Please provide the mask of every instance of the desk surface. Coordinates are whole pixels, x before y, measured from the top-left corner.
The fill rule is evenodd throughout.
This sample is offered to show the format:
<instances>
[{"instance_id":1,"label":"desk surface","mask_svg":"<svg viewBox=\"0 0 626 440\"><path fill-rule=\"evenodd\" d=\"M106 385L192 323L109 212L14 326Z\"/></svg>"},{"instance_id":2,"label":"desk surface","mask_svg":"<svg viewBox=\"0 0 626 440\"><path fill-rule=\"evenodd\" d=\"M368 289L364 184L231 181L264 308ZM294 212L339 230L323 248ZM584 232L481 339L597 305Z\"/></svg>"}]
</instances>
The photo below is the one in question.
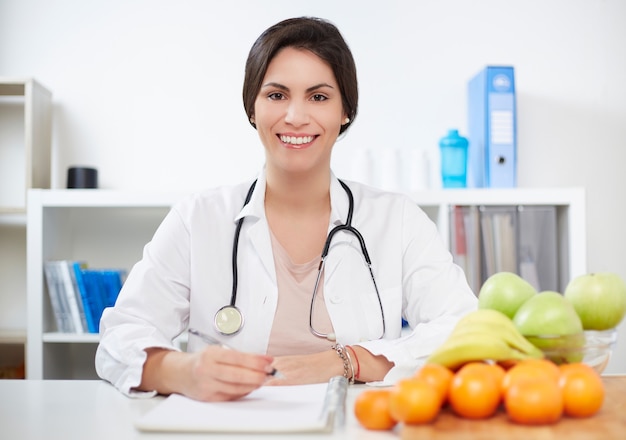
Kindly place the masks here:
<instances>
[{"instance_id":1,"label":"desk surface","mask_svg":"<svg viewBox=\"0 0 626 440\"><path fill-rule=\"evenodd\" d=\"M262 435L171 433L148 433L135 430L134 421L163 401L161 397L146 399L132 399L123 395L106 382L95 380L0 380L0 438L16 440L66 440L83 439L96 440L155 439L162 440L181 439L190 440L198 438L225 439L233 440L282 438L287 439L304 438L308 440L357 439L374 440L399 439L399 427L393 432L372 432L362 429L354 418L352 411L352 404L355 396L366 386L362 385L349 387L345 428L332 434L274 435Z\"/></svg>"},{"instance_id":2,"label":"desk surface","mask_svg":"<svg viewBox=\"0 0 626 440\"><path fill-rule=\"evenodd\" d=\"M181 434L143 433L134 428L134 421L161 402L162 398L144 399L131 399L124 396L107 383L101 381L51 380L40 381L24 380L0 380L0 438L20 440L61 439L65 440L82 439L99 440L154 439L158 440L208 438L207 434ZM606 376L607 396L601 412L592 418L583 420L563 420L555 425L538 427L524 427L511 424L500 416L484 421L462 420L444 412L433 425L405 428L398 426L394 431L384 432L368 431L360 427L354 418L352 410L355 396L364 389L363 385L350 387L348 394L346 425L344 429L333 434L313 434L276 436L227 434L222 436L211 434L210 438L235 440L255 438L304 438L308 440L327 439L356 439L370 440L436 438L535 438L600 439L624 438L626 431L626 376Z\"/></svg>"}]
</instances>

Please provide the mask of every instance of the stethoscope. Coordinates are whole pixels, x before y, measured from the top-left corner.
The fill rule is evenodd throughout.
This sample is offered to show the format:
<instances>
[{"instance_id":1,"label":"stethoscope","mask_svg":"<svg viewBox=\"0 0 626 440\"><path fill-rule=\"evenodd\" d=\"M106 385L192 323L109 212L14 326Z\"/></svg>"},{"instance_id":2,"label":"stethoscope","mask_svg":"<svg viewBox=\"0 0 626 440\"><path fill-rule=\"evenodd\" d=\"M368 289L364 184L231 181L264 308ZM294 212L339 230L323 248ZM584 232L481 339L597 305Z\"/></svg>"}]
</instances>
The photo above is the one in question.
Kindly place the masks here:
<instances>
[{"instance_id":1,"label":"stethoscope","mask_svg":"<svg viewBox=\"0 0 626 440\"><path fill-rule=\"evenodd\" d=\"M332 239L336 233L343 230L351 233L358 239L363 257L368 268L377 297L382 319L382 332L378 339L384 336L386 328L383 306L371 265L371 261L362 235L356 228L351 225L354 207L353 195L350 189L343 181L339 180L339 182L346 192L349 200L349 206L346 224L335 226L328 234L322 253L312 297L309 320L309 327L312 334L318 337L333 341L337 338L334 333L324 333L316 331L313 325L314 306L322 273L325 266L325 262L329 252ZM244 324L244 318L242 313L236 305L236 301L238 278L237 262L239 237L244 219L244 216L238 220L234 236L232 256L232 266L233 278L231 300L230 304L224 306L217 311L214 318L214 324L217 331L223 335L233 335L239 332ZM256 180L248 190L243 206L245 207L249 202L256 185Z\"/></svg>"}]
</instances>

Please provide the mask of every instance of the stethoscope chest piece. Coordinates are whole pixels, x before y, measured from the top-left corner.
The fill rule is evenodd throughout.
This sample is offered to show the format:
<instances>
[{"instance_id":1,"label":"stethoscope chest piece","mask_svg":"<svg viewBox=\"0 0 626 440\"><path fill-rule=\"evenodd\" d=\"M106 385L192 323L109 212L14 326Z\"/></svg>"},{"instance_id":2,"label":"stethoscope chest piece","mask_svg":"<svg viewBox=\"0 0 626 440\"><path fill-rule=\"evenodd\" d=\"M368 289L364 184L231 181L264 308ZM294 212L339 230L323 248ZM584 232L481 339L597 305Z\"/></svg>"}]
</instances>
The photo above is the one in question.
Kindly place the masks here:
<instances>
[{"instance_id":1,"label":"stethoscope chest piece","mask_svg":"<svg viewBox=\"0 0 626 440\"><path fill-rule=\"evenodd\" d=\"M214 318L214 324L219 333L223 335L233 335L240 331L244 323L243 315L238 308L232 305L226 305L217 311Z\"/></svg>"}]
</instances>

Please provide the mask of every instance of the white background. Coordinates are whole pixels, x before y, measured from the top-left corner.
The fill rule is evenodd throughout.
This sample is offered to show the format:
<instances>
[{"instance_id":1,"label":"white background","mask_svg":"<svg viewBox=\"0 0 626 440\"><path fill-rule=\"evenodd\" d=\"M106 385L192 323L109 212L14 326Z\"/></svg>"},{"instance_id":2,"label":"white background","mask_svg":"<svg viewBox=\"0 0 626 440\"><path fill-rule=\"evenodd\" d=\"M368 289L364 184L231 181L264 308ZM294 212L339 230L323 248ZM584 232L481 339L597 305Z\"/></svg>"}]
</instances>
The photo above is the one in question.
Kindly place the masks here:
<instances>
[{"instance_id":1,"label":"white background","mask_svg":"<svg viewBox=\"0 0 626 440\"><path fill-rule=\"evenodd\" d=\"M614 271L626 279L626 207L624 192L626 181L626 0L432 0L371 2L366 0L269 1L149 0L0 0L0 76L34 77L53 92L54 108L53 143L53 187L64 188L68 166L83 165L98 167L101 188L194 190L249 178L263 165L263 152L255 131L248 125L241 100L244 63L251 44L266 27L290 16L317 15L337 23L355 55L360 81L360 112L348 134L336 146L334 165L338 175L405 189L427 184L437 186L437 143L450 127L466 134L466 82L485 65L511 65L515 67L518 117L518 187L586 187L587 198L588 271ZM366 170L366 151L374 157L376 164L389 163L397 148L414 160L405 160L401 169ZM618 350L606 372L626 372L626 324L621 324ZM424 158L431 160L430 176L388 182L398 172L425 172Z\"/></svg>"}]
</instances>

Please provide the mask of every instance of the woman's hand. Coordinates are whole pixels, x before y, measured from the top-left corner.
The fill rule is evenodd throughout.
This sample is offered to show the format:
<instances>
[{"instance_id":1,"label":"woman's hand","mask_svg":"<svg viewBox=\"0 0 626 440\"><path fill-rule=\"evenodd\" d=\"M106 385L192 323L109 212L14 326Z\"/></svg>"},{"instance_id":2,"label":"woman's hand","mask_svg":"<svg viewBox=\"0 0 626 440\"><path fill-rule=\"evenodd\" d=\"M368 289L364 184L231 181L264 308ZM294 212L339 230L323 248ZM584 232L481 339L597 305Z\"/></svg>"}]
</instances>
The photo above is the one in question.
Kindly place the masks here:
<instances>
[{"instance_id":1,"label":"woman's hand","mask_svg":"<svg viewBox=\"0 0 626 440\"><path fill-rule=\"evenodd\" d=\"M267 385L288 385L303 384L327 382L331 377L344 375L344 367L341 359L333 348L326 351L308 355L297 355L276 357L272 365L282 374L283 378L273 378L268 381ZM364 348L356 346L350 346L358 358L359 368L359 376L355 380L366 382L383 380L388 371L395 365L382 355L376 356ZM357 372L357 359L352 356L353 366Z\"/></svg>"},{"instance_id":2,"label":"woman's hand","mask_svg":"<svg viewBox=\"0 0 626 440\"><path fill-rule=\"evenodd\" d=\"M276 357L272 365L277 371L281 373L282 378L272 378L266 383L269 385L289 385L319 383L327 382L331 377L343 375L343 363L334 350L329 350L313 354L284 356Z\"/></svg>"},{"instance_id":3,"label":"woman's hand","mask_svg":"<svg viewBox=\"0 0 626 440\"><path fill-rule=\"evenodd\" d=\"M179 393L196 400L207 401L224 401L238 399L248 394L262 385L268 380L268 374L273 370L272 366L273 358L270 356L245 353L217 346L208 346L202 351L191 353L186 353L157 348L147 349L148 357L144 365L142 380L139 390L155 390L162 394Z\"/></svg>"}]
</instances>

